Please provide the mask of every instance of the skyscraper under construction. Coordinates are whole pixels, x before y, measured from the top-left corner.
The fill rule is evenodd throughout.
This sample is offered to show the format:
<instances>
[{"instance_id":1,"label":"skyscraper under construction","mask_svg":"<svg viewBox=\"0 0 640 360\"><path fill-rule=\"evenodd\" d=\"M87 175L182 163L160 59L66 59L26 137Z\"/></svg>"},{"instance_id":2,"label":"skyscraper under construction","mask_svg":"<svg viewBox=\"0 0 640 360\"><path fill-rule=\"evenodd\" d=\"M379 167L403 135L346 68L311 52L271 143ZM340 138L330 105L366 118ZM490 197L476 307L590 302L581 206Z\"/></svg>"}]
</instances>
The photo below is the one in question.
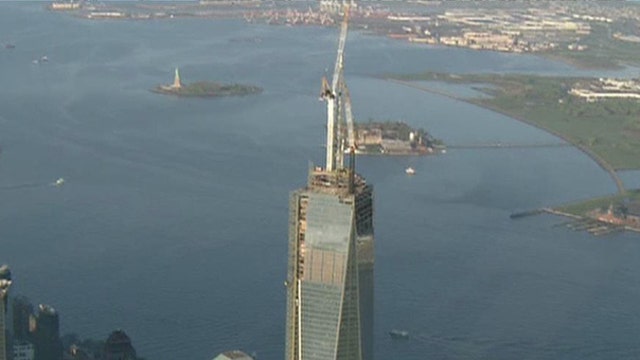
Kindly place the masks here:
<instances>
[{"instance_id":1,"label":"skyscraper under construction","mask_svg":"<svg viewBox=\"0 0 640 360\"><path fill-rule=\"evenodd\" d=\"M328 171L316 168L310 172L308 187L292 192L290 200L289 253L287 311L287 337L286 360L364 359L372 359L373 300L373 258L372 188L360 177L347 171Z\"/></svg>"},{"instance_id":2,"label":"skyscraper under construction","mask_svg":"<svg viewBox=\"0 0 640 360\"><path fill-rule=\"evenodd\" d=\"M310 169L306 187L295 191L290 195L288 276L286 281L287 291L286 360L371 360L373 356L373 283L374 256L372 187L362 177L355 173L355 145L353 141L353 123L350 111L350 100L342 98L347 92L342 77L343 50L346 38L348 9L342 27L332 87L325 80L322 95L328 104L327 139L327 163L325 168L317 167ZM343 153L350 151L351 159L348 167L343 166ZM348 129L349 139L344 139L343 125ZM341 114L346 109L349 113Z\"/></svg>"}]
</instances>

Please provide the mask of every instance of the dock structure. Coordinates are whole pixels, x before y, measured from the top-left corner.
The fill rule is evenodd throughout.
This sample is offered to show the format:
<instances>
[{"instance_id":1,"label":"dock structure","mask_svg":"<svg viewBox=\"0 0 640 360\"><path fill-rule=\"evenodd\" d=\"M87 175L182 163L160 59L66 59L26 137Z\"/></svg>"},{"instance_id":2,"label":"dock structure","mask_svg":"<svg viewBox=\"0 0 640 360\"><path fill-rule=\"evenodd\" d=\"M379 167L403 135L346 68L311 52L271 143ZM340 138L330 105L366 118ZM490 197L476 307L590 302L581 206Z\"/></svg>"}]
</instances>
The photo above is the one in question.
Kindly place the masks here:
<instances>
[{"instance_id":1,"label":"dock structure","mask_svg":"<svg viewBox=\"0 0 640 360\"><path fill-rule=\"evenodd\" d=\"M565 226L575 231L586 231L593 235L597 236L601 236L615 233L623 231L626 229L625 226L618 225L609 223L595 219L589 218L584 218L567 223Z\"/></svg>"},{"instance_id":2,"label":"dock structure","mask_svg":"<svg viewBox=\"0 0 640 360\"><path fill-rule=\"evenodd\" d=\"M547 213L548 214L569 218L571 220L554 225L554 227L565 227L575 231L586 231L595 236L602 236L620 232L627 230L632 231L640 232L640 229L615 223L613 223L590 217L586 217L564 212L550 208L540 208L531 210L513 213L510 216L511 219L518 219L530 216Z\"/></svg>"}]
</instances>

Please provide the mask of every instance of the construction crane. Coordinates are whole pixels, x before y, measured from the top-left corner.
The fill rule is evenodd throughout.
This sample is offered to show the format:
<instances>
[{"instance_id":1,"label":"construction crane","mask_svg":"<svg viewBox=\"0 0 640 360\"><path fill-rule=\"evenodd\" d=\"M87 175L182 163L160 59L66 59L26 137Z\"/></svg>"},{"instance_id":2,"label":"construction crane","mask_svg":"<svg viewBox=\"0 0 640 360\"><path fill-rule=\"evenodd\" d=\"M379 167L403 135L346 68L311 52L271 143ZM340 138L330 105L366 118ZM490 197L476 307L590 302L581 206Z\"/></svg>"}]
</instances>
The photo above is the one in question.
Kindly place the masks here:
<instances>
[{"instance_id":1,"label":"construction crane","mask_svg":"<svg viewBox=\"0 0 640 360\"><path fill-rule=\"evenodd\" d=\"M347 140L346 147L351 151L356 151L355 132L355 126L352 111L350 93L348 88L345 82L343 80L342 87L342 91L345 98L344 104L345 116L347 132Z\"/></svg>"},{"instance_id":2,"label":"construction crane","mask_svg":"<svg viewBox=\"0 0 640 360\"><path fill-rule=\"evenodd\" d=\"M327 88L328 82L323 79L323 86L321 98L327 102L327 122L326 157L326 171L332 171L343 167L343 152L341 142L340 132L338 131L341 118L341 92L339 87L342 83L344 51L348 30L349 6L346 2L344 5L344 17L341 26L337 55L331 84L331 88Z\"/></svg>"}]
</instances>

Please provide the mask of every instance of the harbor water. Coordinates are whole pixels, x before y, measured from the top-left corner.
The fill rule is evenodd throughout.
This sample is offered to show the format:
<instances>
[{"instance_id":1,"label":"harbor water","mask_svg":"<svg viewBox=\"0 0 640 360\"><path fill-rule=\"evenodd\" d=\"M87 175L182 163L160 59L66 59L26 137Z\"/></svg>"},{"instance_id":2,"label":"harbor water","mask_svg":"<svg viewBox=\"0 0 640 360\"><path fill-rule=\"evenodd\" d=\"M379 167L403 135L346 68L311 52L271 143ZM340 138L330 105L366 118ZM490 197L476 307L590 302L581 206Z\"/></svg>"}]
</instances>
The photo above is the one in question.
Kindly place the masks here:
<instances>
[{"instance_id":1,"label":"harbor water","mask_svg":"<svg viewBox=\"0 0 640 360\"><path fill-rule=\"evenodd\" d=\"M338 29L313 27L278 27L232 20L176 19L157 21L93 21L46 11L42 3L0 3L0 42L16 44L14 49L0 49L0 262L11 265L15 280L12 292L55 307L60 313L62 331L100 340L119 327L129 334L139 354L149 360L208 360L221 351L238 348L264 359L283 359L289 191L304 185L309 162L323 164L325 104L318 101L321 77L333 67ZM438 157L360 157L356 167L374 185L376 248L375 283L375 354L377 359L627 359L640 357L640 236L624 233L599 238L554 225L565 220L546 215L510 220L510 213L616 192L615 186L605 172L576 148L453 149ZM535 57L408 44L353 31L346 45L346 74L357 120L402 120L427 129L436 137L455 144L561 142L557 138L507 117L462 102L382 80L380 74L427 71L474 72L581 73L568 65ZM171 82L174 68L179 67L183 82L208 80L259 85L265 92L255 96L203 99L173 98L148 91L157 85ZM407 330L411 339L398 342L389 338L389 329ZM404 174L408 166L416 170L414 177ZM50 184L64 177L62 187Z\"/></svg>"}]
</instances>

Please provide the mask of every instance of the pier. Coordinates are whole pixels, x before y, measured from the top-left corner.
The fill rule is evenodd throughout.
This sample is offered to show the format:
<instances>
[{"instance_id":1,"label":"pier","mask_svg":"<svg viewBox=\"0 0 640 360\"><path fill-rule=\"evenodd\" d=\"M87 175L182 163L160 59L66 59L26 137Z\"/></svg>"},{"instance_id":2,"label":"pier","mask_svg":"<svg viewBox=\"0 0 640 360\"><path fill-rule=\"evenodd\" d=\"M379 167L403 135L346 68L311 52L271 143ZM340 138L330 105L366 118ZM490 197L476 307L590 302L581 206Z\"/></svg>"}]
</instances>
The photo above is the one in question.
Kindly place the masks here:
<instances>
[{"instance_id":1,"label":"pier","mask_svg":"<svg viewBox=\"0 0 640 360\"><path fill-rule=\"evenodd\" d=\"M588 217L584 217L560 211L550 208L540 208L531 210L513 213L510 216L511 219L516 219L545 213L568 218L571 220L554 225L554 227L565 227L575 231L586 231L595 236L601 236L621 232L626 230L640 232L640 229L634 228L627 226L615 224Z\"/></svg>"},{"instance_id":2,"label":"pier","mask_svg":"<svg viewBox=\"0 0 640 360\"><path fill-rule=\"evenodd\" d=\"M624 226L612 224L594 219L588 218L584 218L578 220L566 223L566 227L575 231L586 231L595 236L601 236L621 232L625 230Z\"/></svg>"}]
</instances>

